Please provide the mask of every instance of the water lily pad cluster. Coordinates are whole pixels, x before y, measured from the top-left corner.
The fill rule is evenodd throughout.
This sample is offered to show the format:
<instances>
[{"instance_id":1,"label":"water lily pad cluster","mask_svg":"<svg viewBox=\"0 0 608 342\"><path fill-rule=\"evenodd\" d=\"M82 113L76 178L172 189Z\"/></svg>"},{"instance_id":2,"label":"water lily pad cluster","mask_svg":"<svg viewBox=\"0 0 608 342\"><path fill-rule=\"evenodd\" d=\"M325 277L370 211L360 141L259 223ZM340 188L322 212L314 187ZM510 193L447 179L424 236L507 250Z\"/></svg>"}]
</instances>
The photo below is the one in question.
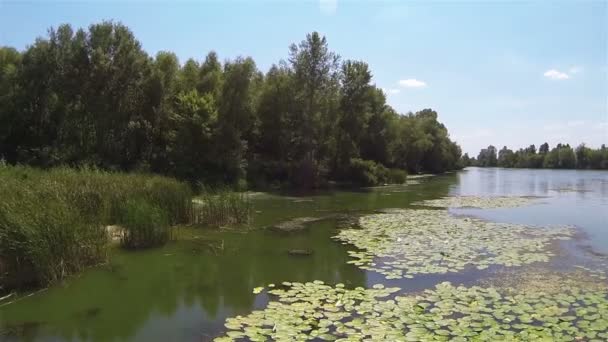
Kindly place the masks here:
<instances>
[{"instance_id":1,"label":"water lily pad cluster","mask_svg":"<svg viewBox=\"0 0 608 342\"><path fill-rule=\"evenodd\" d=\"M484 269L492 265L519 266L536 262L546 262L553 254L548 247L554 239L569 239L574 231L568 227L531 227L520 225L490 222L472 218L451 216L446 210L421 210L401 209L359 218L359 228L343 229L334 238L346 244L353 244L358 250L348 252L355 259L348 262L362 269L375 271L385 275L388 279L411 278L417 274L439 274L461 271L468 267Z\"/></svg>"},{"instance_id":2,"label":"water lily pad cluster","mask_svg":"<svg viewBox=\"0 0 608 342\"><path fill-rule=\"evenodd\" d=\"M589 267L578 265L574 266L578 268L587 271L590 276L601 280L607 280L608 278L608 263L601 263L595 267Z\"/></svg>"},{"instance_id":3,"label":"water lily pad cluster","mask_svg":"<svg viewBox=\"0 0 608 342\"><path fill-rule=\"evenodd\" d=\"M426 206L448 208L479 208L483 209L498 208L509 208L523 206L533 203L536 199L532 197L510 196L485 197L475 196L454 196L452 197L446 197L418 202L415 204Z\"/></svg>"},{"instance_id":4,"label":"water lily pad cluster","mask_svg":"<svg viewBox=\"0 0 608 342\"><path fill-rule=\"evenodd\" d=\"M570 288L558 295L550 295L540 292L509 295L492 288L454 286L449 283L441 283L432 290L426 290L418 295L393 296L399 289L377 285L370 289L359 288L347 289L342 285L330 286L316 281L308 283L286 283L285 288L269 290L269 294L277 297L277 301L271 301L266 309L255 311L250 314L227 319L225 326L228 330L225 336L215 338L216 342L240 340L261 341L273 340L280 341L325 340L356 341L362 340L377 341L463 341L476 340L493 341L497 340L520 341L540 340L555 341L606 341L608 337L608 290L598 290L592 291Z\"/></svg>"}]
</instances>

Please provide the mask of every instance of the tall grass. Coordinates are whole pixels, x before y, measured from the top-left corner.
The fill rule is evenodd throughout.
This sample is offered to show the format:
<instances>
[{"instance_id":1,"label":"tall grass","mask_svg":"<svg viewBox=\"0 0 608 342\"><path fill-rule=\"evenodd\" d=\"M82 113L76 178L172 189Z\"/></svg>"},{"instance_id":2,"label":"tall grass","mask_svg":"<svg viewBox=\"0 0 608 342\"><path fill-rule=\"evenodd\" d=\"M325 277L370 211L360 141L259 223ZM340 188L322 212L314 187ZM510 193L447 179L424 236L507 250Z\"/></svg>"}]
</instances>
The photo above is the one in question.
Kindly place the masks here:
<instances>
[{"instance_id":1,"label":"tall grass","mask_svg":"<svg viewBox=\"0 0 608 342\"><path fill-rule=\"evenodd\" d=\"M228 188L210 189L203 188L200 196L194 200L193 207L193 219L194 223L218 227L235 224L242 225L247 225L250 221L252 209L252 204L247 193L241 192L236 192Z\"/></svg>"},{"instance_id":2,"label":"tall grass","mask_svg":"<svg viewBox=\"0 0 608 342\"><path fill-rule=\"evenodd\" d=\"M185 184L169 178L147 175L114 173L93 169L80 169L61 168L44 171L27 167L0 166L0 289L30 285L44 285L55 282L86 267L107 261L108 235L104 226L114 224L125 225L130 240L123 245L131 247L155 245L166 239L159 237L169 224L191 223L192 208L190 188ZM144 242L147 237L152 242ZM154 217L146 218L150 214Z\"/></svg>"},{"instance_id":3,"label":"tall grass","mask_svg":"<svg viewBox=\"0 0 608 342\"><path fill-rule=\"evenodd\" d=\"M133 249L152 247L162 245L168 241L171 237L167 212L158 206L141 199L134 199L128 201L124 206L121 218L121 223L124 229L121 239L121 246Z\"/></svg>"}]
</instances>

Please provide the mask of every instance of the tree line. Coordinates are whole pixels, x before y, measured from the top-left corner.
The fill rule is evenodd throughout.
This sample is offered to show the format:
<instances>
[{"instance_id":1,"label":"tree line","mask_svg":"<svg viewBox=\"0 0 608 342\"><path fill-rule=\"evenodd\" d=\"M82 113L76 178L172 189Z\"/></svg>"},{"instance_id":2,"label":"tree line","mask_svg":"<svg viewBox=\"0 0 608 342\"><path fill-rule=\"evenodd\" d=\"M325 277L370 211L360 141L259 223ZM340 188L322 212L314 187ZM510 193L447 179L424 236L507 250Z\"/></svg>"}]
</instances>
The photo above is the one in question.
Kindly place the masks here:
<instances>
[{"instance_id":1,"label":"tree line","mask_svg":"<svg viewBox=\"0 0 608 342\"><path fill-rule=\"evenodd\" d=\"M608 149L603 143L599 149L593 149L581 144L574 149L568 144L557 144L554 148L550 149L549 144L545 142L537 149L534 145L514 151L505 146L497 152L497 148L491 145L480 151L477 157L470 158L466 152L462 158L462 164L466 166L496 167L515 168L541 168L564 169L608 169Z\"/></svg>"},{"instance_id":2,"label":"tree line","mask_svg":"<svg viewBox=\"0 0 608 342\"><path fill-rule=\"evenodd\" d=\"M366 62L343 59L329 48L326 38L315 32L308 34L304 40L290 46L287 59L275 64L265 73L259 70L251 57L240 57L222 62L215 52L208 53L202 62L190 58L182 64L173 52L162 51L151 57L143 49L130 30L122 24L109 21L76 30L66 24L53 29L22 51L9 47L0 47L0 159L11 164L25 164L41 167L90 165L110 170L154 172L193 182L233 184L275 182L315 188L328 180L346 181L360 178L363 183L382 183L390 169L438 173L460 167L461 149L449 137L447 128L437 120L437 113L430 109L400 115L387 104L385 94L372 83L372 74Z\"/></svg>"}]
</instances>

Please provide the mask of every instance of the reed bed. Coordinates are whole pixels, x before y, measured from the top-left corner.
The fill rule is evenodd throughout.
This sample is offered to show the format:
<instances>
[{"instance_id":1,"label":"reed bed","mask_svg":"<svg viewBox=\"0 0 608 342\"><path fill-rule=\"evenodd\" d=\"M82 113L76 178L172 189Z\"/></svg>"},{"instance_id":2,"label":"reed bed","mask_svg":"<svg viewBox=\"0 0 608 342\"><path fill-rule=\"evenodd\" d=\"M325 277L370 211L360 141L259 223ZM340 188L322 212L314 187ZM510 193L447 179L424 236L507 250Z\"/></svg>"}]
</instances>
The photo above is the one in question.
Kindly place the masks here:
<instances>
[{"instance_id":1,"label":"reed bed","mask_svg":"<svg viewBox=\"0 0 608 342\"><path fill-rule=\"evenodd\" d=\"M249 225L252 211L252 203L247 193L243 192L236 192L228 188L208 189L202 189L201 195L193 201L192 213L193 223L219 227L230 225Z\"/></svg>"},{"instance_id":2,"label":"reed bed","mask_svg":"<svg viewBox=\"0 0 608 342\"><path fill-rule=\"evenodd\" d=\"M146 247L161 244L169 238L169 225L192 222L192 194L189 186L176 180L153 175L114 173L95 169L79 169L61 168L46 170L17 166L0 166L0 291L23 286L42 286L56 282L87 267L107 262L109 239L105 226L117 224L125 228L123 246L133 248Z\"/></svg>"},{"instance_id":3,"label":"reed bed","mask_svg":"<svg viewBox=\"0 0 608 342\"><path fill-rule=\"evenodd\" d=\"M134 199L127 202L124 206L121 221L124 230L121 236L121 245L126 248L135 249L161 246L171 239L171 233L167 212L158 206L141 199Z\"/></svg>"}]
</instances>

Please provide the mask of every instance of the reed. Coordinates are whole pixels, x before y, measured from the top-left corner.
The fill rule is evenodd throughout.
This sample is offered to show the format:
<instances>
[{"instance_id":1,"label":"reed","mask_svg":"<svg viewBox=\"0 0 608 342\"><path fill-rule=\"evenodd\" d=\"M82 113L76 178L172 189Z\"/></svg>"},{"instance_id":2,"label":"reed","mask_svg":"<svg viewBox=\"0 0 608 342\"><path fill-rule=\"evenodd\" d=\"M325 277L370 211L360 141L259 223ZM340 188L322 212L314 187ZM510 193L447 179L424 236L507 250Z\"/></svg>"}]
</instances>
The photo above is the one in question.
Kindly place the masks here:
<instances>
[{"instance_id":1,"label":"reed","mask_svg":"<svg viewBox=\"0 0 608 342\"><path fill-rule=\"evenodd\" d=\"M108 258L108 236L105 226L117 224L124 226L128 236L122 246L134 248L161 244L168 239L168 225L192 222L192 194L189 186L176 180L153 175L115 173L89 168L81 169L61 168L46 170L17 166L0 166L0 288L6 289L30 285L43 286L60 280L89 266L106 262Z\"/></svg>"},{"instance_id":2,"label":"reed","mask_svg":"<svg viewBox=\"0 0 608 342\"><path fill-rule=\"evenodd\" d=\"M133 249L153 247L162 245L171 239L171 234L167 212L158 206L141 199L133 199L126 202L123 208L121 216L121 223L124 230L121 239L121 245L126 248Z\"/></svg>"},{"instance_id":3,"label":"reed","mask_svg":"<svg viewBox=\"0 0 608 342\"><path fill-rule=\"evenodd\" d=\"M252 204L247 193L234 191L228 188L216 188L218 189L203 188L200 196L193 201L193 221L197 224L219 227L230 225L249 225L252 211Z\"/></svg>"}]
</instances>

